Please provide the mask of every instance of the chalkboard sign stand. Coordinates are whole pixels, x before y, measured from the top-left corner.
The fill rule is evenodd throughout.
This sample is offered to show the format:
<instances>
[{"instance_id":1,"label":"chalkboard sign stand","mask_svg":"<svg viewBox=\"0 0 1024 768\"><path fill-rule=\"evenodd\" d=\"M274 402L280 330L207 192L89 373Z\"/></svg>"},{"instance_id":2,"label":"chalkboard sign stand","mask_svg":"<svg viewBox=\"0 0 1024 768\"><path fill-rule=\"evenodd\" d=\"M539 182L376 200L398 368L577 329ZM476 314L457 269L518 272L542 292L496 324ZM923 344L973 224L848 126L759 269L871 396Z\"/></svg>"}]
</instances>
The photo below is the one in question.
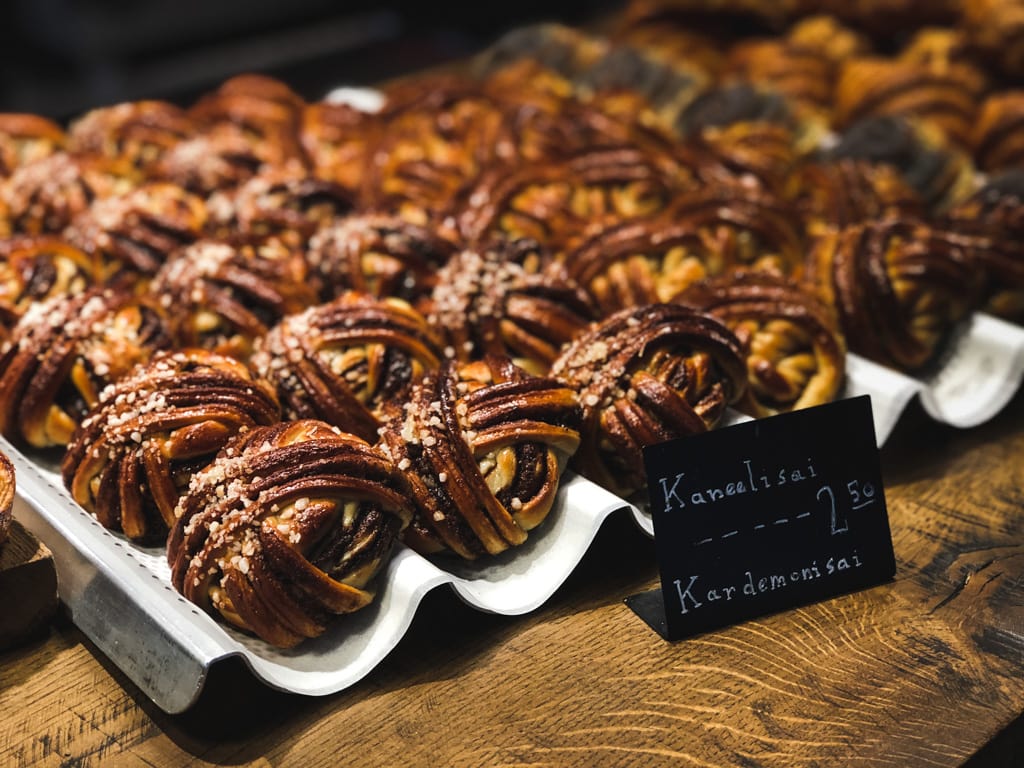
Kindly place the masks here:
<instances>
[{"instance_id":1,"label":"chalkboard sign stand","mask_svg":"<svg viewBox=\"0 0 1024 768\"><path fill-rule=\"evenodd\" d=\"M893 579L895 563L869 397L862 396L649 446L643 449L662 588L626 598L626 604L664 639L675 640L870 587Z\"/></svg>"},{"instance_id":2,"label":"chalkboard sign stand","mask_svg":"<svg viewBox=\"0 0 1024 768\"><path fill-rule=\"evenodd\" d=\"M626 597L624 601L627 606L665 640L670 640L666 617L664 601L661 588L659 588Z\"/></svg>"}]
</instances>

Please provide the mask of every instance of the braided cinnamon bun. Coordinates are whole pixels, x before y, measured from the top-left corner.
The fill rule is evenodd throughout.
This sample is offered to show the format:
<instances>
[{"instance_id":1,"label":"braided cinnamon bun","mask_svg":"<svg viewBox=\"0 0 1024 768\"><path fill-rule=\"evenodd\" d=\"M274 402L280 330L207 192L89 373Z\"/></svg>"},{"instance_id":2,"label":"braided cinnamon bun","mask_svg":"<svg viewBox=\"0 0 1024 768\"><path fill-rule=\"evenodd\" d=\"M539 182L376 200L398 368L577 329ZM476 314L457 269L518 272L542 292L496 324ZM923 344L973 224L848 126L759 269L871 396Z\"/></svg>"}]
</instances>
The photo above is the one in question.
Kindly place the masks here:
<instances>
[{"instance_id":1,"label":"braided cinnamon bun","mask_svg":"<svg viewBox=\"0 0 1024 768\"><path fill-rule=\"evenodd\" d=\"M123 281L130 283L154 276L172 252L199 239L207 223L207 209L202 199L183 190L176 185L163 182L149 182L127 192L97 200L87 209L76 215L62 235L68 242L89 254L97 261L103 280L112 283Z\"/></svg>"},{"instance_id":2,"label":"braided cinnamon bun","mask_svg":"<svg viewBox=\"0 0 1024 768\"><path fill-rule=\"evenodd\" d=\"M858 121L843 132L838 143L827 154L827 159L836 160L847 158L877 164L887 164L897 169L906 181L921 197L930 211L943 209L967 197L974 189L974 169L970 159L966 154L950 146L934 128L896 116L868 118Z\"/></svg>"},{"instance_id":3,"label":"braided cinnamon bun","mask_svg":"<svg viewBox=\"0 0 1024 768\"><path fill-rule=\"evenodd\" d=\"M354 213L323 226L310 240L305 257L312 271L323 284L322 295L326 300L351 289L379 297L394 297L412 302L429 294L437 281L436 272L456 251L457 245L434 229L413 224L398 216L372 213Z\"/></svg>"},{"instance_id":4,"label":"braided cinnamon bun","mask_svg":"<svg viewBox=\"0 0 1024 768\"><path fill-rule=\"evenodd\" d=\"M467 249L457 254L438 272L436 285L429 301L428 321L445 335L449 353L461 361L468 361L488 355L508 355L519 366L534 374L543 375L558 355L561 347L585 328L594 315L587 296L534 240L520 239L496 243L484 249Z\"/></svg>"},{"instance_id":5,"label":"braided cinnamon bun","mask_svg":"<svg viewBox=\"0 0 1024 768\"><path fill-rule=\"evenodd\" d=\"M0 452L0 548L8 538L13 518L12 511L15 492L15 469L9 459L4 453Z\"/></svg>"},{"instance_id":6,"label":"braided cinnamon bun","mask_svg":"<svg viewBox=\"0 0 1024 768\"><path fill-rule=\"evenodd\" d=\"M394 211L420 225L438 217L458 191L499 158L512 162L519 156L515 141L500 105L472 81L450 76L441 76L425 81L418 77L411 84L394 86L386 93L388 100L381 117L381 130L375 142L364 195L367 206L373 209Z\"/></svg>"},{"instance_id":7,"label":"braided cinnamon bun","mask_svg":"<svg viewBox=\"0 0 1024 768\"><path fill-rule=\"evenodd\" d=\"M68 146L71 151L100 155L123 160L144 171L155 163L163 153L180 141L189 137L197 127L182 109L168 102L144 100L94 109L75 119L68 128Z\"/></svg>"},{"instance_id":8,"label":"braided cinnamon bun","mask_svg":"<svg viewBox=\"0 0 1024 768\"><path fill-rule=\"evenodd\" d=\"M224 237L234 233L255 237L275 236L287 241L294 247L302 247L318 227L350 211L354 205L353 195L339 185L313 176L282 169L263 171L230 192L220 191L210 198L209 204L214 220L211 224L211 231Z\"/></svg>"},{"instance_id":9,"label":"braided cinnamon bun","mask_svg":"<svg viewBox=\"0 0 1024 768\"><path fill-rule=\"evenodd\" d=\"M972 135L972 144L975 160L981 171L992 172L1012 168L1024 168L1024 90L1009 90L991 95L982 103Z\"/></svg>"},{"instance_id":10,"label":"braided cinnamon bun","mask_svg":"<svg viewBox=\"0 0 1024 768\"><path fill-rule=\"evenodd\" d=\"M410 518L405 480L393 464L363 441L317 421L300 421L249 430L229 443L209 467L195 475L176 508L177 521L166 545L172 583L184 596L210 614L277 647L288 648L324 632L332 618L366 607L374 597L373 580L390 556L394 543Z\"/></svg>"},{"instance_id":11,"label":"braided cinnamon bun","mask_svg":"<svg viewBox=\"0 0 1024 768\"><path fill-rule=\"evenodd\" d=\"M566 460L577 449L579 408L572 390L552 379L532 377L506 358L492 356L466 365L450 360L413 387L408 404L381 428L382 447L408 475L416 511L403 540L420 553L450 551L465 559L496 554L525 542L529 532L542 523L550 512Z\"/></svg>"},{"instance_id":12,"label":"braided cinnamon bun","mask_svg":"<svg viewBox=\"0 0 1024 768\"><path fill-rule=\"evenodd\" d=\"M251 353L253 342L286 315L299 312L317 302L316 292L308 283L306 266L301 254L278 239L270 238L259 240L230 240L204 239L174 253L154 277L151 289L167 312L172 332L179 346L198 346L243 359Z\"/></svg>"},{"instance_id":13,"label":"braided cinnamon bun","mask_svg":"<svg viewBox=\"0 0 1024 768\"><path fill-rule=\"evenodd\" d=\"M827 14L819 14L804 17L796 21L788 31L786 37L798 49L810 51L828 58L836 65L847 59L868 54L871 49L871 42L864 34L850 27L843 25L835 16Z\"/></svg>"},{"instance_id":14,"label":"braided cinnamon bun","mask_svg":"<svg viewBox=\"0 0 1024 768\"><path fill-rule=\"evenodd\" d=\"M330 303L313 307L300 314L287 316L258 342L252 361L254 368L276 386L287 418L313 418L320 419L369 441L376 441L379 414L386 403L403 401L410 387L428 371L439 367L442 356L442 341L422 316L400 299L377 299L371 296L352 292L343 294Z\"/></svg>"},{"instance_id":15,"label":"braided cinnamon bun","mask_svg":"<svg viewBox=\"0 0 1024 768\"><path fill-rule=\"evenodd\" d=\"M834 60L819 50L801 47L785 37L772 38L756 38L742 41L733 46L728 53L729 74L735 78L769 88L787 98L797 111L805 118L827 122L827 113L831 110L836 68Z\"/></svg>"},{"instance_id":16,"label":"braided cinnamon bun","mask_svg":"<svg viewBox=\"0 0 1024 768\"><path fill-rule=\"evenodd\" d=\"M850 226L824 234L814 244L807 258L805 277L827 304L837 308L842 328L851 350L879 362L904 370L916 370L931 360L955 323L968 311L976 292L977 276L973 270L971 238L939 230L911 219L882 221Z\"/></svg>"},{"instance_id":17,"label":"braided cinnamon bun","mask_svg":"<svg viewBox=\"0 0 1024 768\"><path fill-rule=\"evenodd\" d=\"M709 90L696 99L677 119L675 129L684 139L681 149L699 177L707 186L727 183L760 186L770 190L777 190L806 144L817 139L809 131L805 136L789 105L780 94L762 90L745 83L738 83Z\"/></svg>"},{"instance_id":18,"label":"braided cinnamon bun","mask_svg":"<svg viewBox=\"0 0 1024 768\"><path fill-rule=\"evenodd\" d=\"M671 300L689 284L709 274L717 274L733 265L727 264L715 253L708 253L703 238L691 229L675 226L664 216L650 221L626 222L599 229L566 255L565 262L569 277L587 292L600 317L605 317L621 309Z\"/></svg>"},{"instance_id":19,"label":"braided cinnamon bun","mask_svg":"<svg viewBox=\"0 0 1024 768\"><path fill-rule=\"evenodd\" d=\"M176 352L161 352L137 366L102 392L99 400L75 432L61 463L62 480L74 499L108 529L122 532L131 540L147 544L163 542L174 519L175 504L194 473L208 464L234 434L280 421L280 410L271 385L257 378L239 361L196 349Z\"/></svg>"},{"instance_id":20,"label":"braided cinnamon bun","mask_svg":"<svg viewBox=\"0 0 1024 768\"><path fill-rule=\"evenodd\" d=\"M148 171L150 176L176 184L186 190L205 198L219 190L235 188L267 167L282 167L285 163L285 158L275 145L268 142L257 142L245 135L241 128L229 123L220 123L176 144L165 152Z\"/></svg>"},{"instance_id":21,"label":"braided cinnamon bun","mask_svg":"<svg viewBox=\"0 0 1024 768\"><path fill-rule=\"evenodd\" d=\"M985 275L985 284L982 297L984 311L1019 322L1024 320L1024 169L1016 169L993 177L975 194L949 211L942 223L954 232L972 237L974 259Z\"/></svg>"},{"instance_id":22,"label":"braided cinnamon bun","mask_svg":"<svg viewBox=\"0 0 1024 768\"><path fill-rule=\"evenodd\" d=\"M960 25L964 30L970 44L984 59L1000 69L1002 73L1012 78L1024 77L1024 0L962 0Z\"/></svg>"},{"instance_id":23,"label":"braided cinnamon bun","mask_svg":"<svg viewBox=\"0 0 1024 768\"><path fill-rule=\"evenodd\" d=\"M834 311L809 290L788 278L761 272L738 271L690 285L675 301L716 317L735 333L745 348L748 387L736 407L756 418L830 402L836 396L843 382L846 350Z\"/></svg>"},{"instance_id":24,"label":"braided cinnamon bun","mask_svg":"<svg viewBox=\"0 0 1024 768\"><path fill-rule=\"evenodd\" d=\"M47 235L15 237L0 241L0 342L33 303L40 302L61 294L79 294L100 280L101 272L95 258L58 237Z\"/></svg>"},{"instance_id":25,"label":"braided cinnamon bun","mask_svg":"<svg viewBox=\"0 0 1024 768\"><path fill-rule=\"evenodd\" d=\"M64 148L66 141L65 132L59 125L48 119L34 114L12 113L0 113L0 178L8 176L18 167L50 155Z\"/></svg>"},{"instance_id":26,"label":"braided cinnamon bun","mask_svg":"<svg viewBox=\"0 0 1024 768\"><path fill-rule=\"evenodd\" d=\"M88 208L94 200L126 192L137 184L139 178L133 168L120 161L94 155L74 155L61 151L18 166L0 187L0 200L7 209L7 218L13 233L36 234L58 234L72 221L73 217Z\"/></svg>"},{"instance_id":27,"label":"braided cinnamon bun","mask_svg":"<svg viewBox=\"0 0 1024 768\"><path fill-rule=\"evenodd\" d=\"M533 239L556 253L564 251L591 226L656 215L667 207L679 188L681 180L671 175L649 154L628 146L599 148L577 154L561 162L535 163L511 172L498 168L485 175L467 198L467 205L458 217L459 229L468 243L486 242L496 236Z\"/></svg>"},{"instance_id":28,"label":"braided cinnamon bun","mask_svg":"<svg viewBox=\"0 0 1024 768\"><path fill-rule=\"evenodd\" d=\"M917 118L936 127L946 138L959 147L968 147L975 114L986 86L973 68L953 65L943 68L933 67L905 60L867 57L847 61L841 67L835 89L835 118L838 126L845 127L863 118L874 116L905 116Z\"/></svg>"},{"instance_id":29,"label":"braided cinnamon bun","mask_svg":"<svg viewBox=\"0 0 1024 768\"><path fill-rule=\"evenodd\" d=\"M647 485L641 450L643 446L711 429L722 419L726 406L743 396L747 377L742 344L720 321L681 305L655 304L621 310L591 327L569 344L552 367L552 374L577 391L583 411L580 447L573 460L575 468L584 476L618 494L629 496Z\"/></svg>"},{"instance_id":30,"label":"braided cinnamon bun","mask_svg":"<svg viewBox=\"0 0 1024 768\"><path fill-rule=\"evenodd\" d=\"M679 195L666 215L679 227L698 233L705 244L706 250L727 265L737 265L780 274L793 274L803 261L804 245L796 210L784 200L767 191L745 186L721 185L713 189L705 189Z\"/></svg>"},{"instance_id":31,"label":"braided cinnamon bun","mask_svg":"<svg viewBox=\"0 0 1024 768\"><path fill-rule=\"evenodd\" d=\"M808 236L813 238L834 227L840 227L892 217L924 217L926 212L924 202L913 188L909 186L897 169L892 166L851 159L807 161L793 169L788 181L787 197L792 200L802 219Z\"/></svg>"},{"instance_id":32,"label":"braided cinnamon bun","mask_svg":"<svg viewBox=\"0 0 1024 768\"><path fill-rule=\"evenodd\" d=\"M244 138L261 156L265 156L273 165L288 166L297 170L306 168L306 160L299 139L299 133L305 101L285 83L269 76L250 74L244 74L230 78L213 91L205 94L188 110L188 115L201 126L211 128L228 124L238 129Z\"/></svg>"},{"instance_id":33,"label":"braided cinnamon bun","mask_svg":"<svg viewBox=\"0 0 1024 768\"><path fill-rule=\"evenodd\" d=\"M318 102L305 107L302 114L299 138L304 151L310 162L312 171L317 177L337 184L354 194L364 187L366 171L370 157L370 150L379 127L378 116L355 109L349 105Z\"/></svg>"},{"instance_id":34,"label":"braided cinnamon bun","mask_svg":"<svg viewBox=\"0 0 1024 768\"><path fill-rule=\"evenodd\" d=\"M86 411L96 403L103 388L158 349L169 346L170 338L157 312L146 302L123 291L94 289L75 295L59 295L31 306L11 332L10 338L0 349L0 432L9 438L38 448L65 445Z\"/></svg>"}]
</instances>

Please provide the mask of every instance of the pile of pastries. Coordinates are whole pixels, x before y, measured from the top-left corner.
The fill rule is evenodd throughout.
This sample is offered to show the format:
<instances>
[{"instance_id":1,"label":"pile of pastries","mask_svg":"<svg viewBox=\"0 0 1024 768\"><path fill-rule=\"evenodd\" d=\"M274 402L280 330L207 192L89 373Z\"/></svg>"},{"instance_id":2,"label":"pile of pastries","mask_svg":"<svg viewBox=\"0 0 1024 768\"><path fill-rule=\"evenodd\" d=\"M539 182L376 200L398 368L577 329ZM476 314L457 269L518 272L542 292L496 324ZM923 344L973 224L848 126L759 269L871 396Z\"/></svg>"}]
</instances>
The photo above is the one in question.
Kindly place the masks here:
<instances>
[{"instance_id":1,"label":"pile of pastries","mask_svg":"<svg viewBox=\"0 0 1024 768\"><path fill-rule=\"evenodd\" d=\"M898 50L876 49L871 29L844 15L799 15L786 4L768 20L736 2L634 2L602 36L553 24L516 30L458 70L410 76L385 85L379 113L302 97L283 82L261 75L239 75L187 106L145 100L94 109L63 126L36 115L0 115L0 432L24 449L57 452L68 491L101 524L140 544L165 546L175 588L206 611L277 646L291 647L372 600L376 577L399 541L424 554L479 560L516 547L548 516L567 465L624 497L645 489L642 446L715 428L731 405L757 418L829 401L841 390L847 348L906 371L928 365L959 318L979 306L1018 320L1024 313L1024 262L1021 255L1024 98L978 55L996 34L983 23L914 32ZM737 34L739 17L754 17L758 36ZM905 10L912 1L859 3Z\"/></svg>"}]
</instances>

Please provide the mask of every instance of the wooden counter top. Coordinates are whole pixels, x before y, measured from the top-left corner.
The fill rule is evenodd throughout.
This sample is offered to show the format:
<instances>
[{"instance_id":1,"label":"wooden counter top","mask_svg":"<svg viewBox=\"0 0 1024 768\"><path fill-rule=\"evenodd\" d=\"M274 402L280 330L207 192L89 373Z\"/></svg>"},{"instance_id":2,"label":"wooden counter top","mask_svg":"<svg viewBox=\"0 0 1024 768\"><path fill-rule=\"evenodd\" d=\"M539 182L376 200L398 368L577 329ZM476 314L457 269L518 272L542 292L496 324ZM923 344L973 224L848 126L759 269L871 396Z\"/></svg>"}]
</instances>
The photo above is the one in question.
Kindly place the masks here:
<instances>
[{"instance_id":1,"label":"wooden counter top","mask_svg":"<svg viewBox=\"0 0 1024 768\"><path fill-rule=\"evenodd\" d=\"M906 415L882 455L898 571L893 583L674 644L665 643L623 604L623 597L657 585L653 545L624 514L608 520L580 567L546 605L531 615L513 618L484 614L461 604L446 588L429 594L398 648L360 684L319 700L280 693L258 684L237 659L215 666L198 703L184 715L167 716L148 701L66 618L60 617L42 638L0 655L0 766L344 765L349 766L721 766L768 767L1021 765L1024 704L1024 395L1020 394L994 421L974 430L960 431L934 423L914 407Z\"/></svg>"}]
</instances>

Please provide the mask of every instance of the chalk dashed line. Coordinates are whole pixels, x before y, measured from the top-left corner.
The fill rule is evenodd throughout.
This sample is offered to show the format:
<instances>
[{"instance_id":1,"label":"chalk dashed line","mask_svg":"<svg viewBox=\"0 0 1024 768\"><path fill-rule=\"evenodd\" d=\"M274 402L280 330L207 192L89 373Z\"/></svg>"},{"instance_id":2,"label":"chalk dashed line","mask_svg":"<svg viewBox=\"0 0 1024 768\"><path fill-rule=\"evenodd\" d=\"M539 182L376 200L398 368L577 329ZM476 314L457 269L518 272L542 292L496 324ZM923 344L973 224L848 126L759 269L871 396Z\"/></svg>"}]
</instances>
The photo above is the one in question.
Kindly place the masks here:
<instances>
[{"instance_id":1,"label":"chalk dashed line","mask_svg":"<svg viewBox=\"0 0 1024 768\"><path fill-rule=\"evenodd\" d=\"M732 530L717 537L723 540L740 534L740 530ZM714 541L715 537L709 537L696 542L695 541L693 546L700 546ZM778 525L790 523L791 518L781 518L773 521L772 525ZM811 516L812 512L805 512L795 516L793 519L803 519ZM767 528L767 524L761 523L753 526L753 530L756 531Z\"/></svg>"}]
</instances>

